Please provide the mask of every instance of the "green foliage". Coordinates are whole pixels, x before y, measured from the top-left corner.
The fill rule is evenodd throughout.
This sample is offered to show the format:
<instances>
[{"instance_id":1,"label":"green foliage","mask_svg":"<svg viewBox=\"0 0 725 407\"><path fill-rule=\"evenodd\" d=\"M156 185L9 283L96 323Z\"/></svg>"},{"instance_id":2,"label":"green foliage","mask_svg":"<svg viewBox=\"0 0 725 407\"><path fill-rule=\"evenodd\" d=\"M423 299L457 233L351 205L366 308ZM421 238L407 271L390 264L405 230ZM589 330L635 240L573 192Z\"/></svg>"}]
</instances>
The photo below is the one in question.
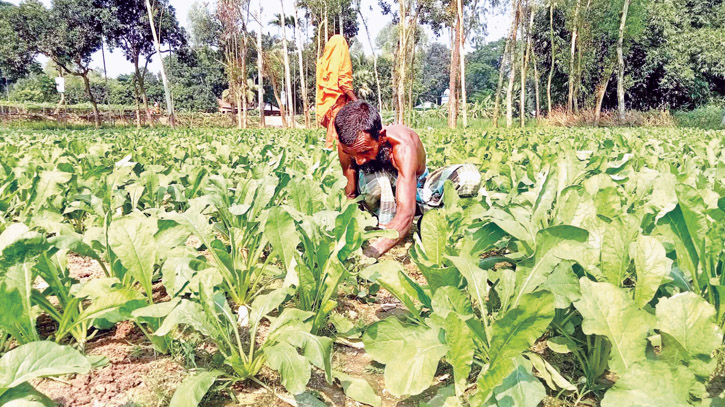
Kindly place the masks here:
<instances>
[{"instance_id":1,"label":"green foliage","mask_svg":"<svg viewBox=\"0 0 725 407\"><path fill-rule=\"evenodd\" d=\"M319 132L261 130L234 132L177 130L44 132L17 130L1 132L0 150L0 301L10 305L0 316L3 343L34 344L41 338L82 347L93 335L120 321L133 321L158 351L169 352L193 330L217 349L207 366L191 373L172 401L172 405L196 405L217 382L255 381L263 366L276 371L287 393L302 395L315 371L329 384L338 383L352 399L375 406L382 402L365 380L332 369L332 323L342 339L360 336L359 326L340 317L341 286L358 278L377 285L402 303L397 312L360 330L369 357L384 365L385 392L400 398L425 393L443 369L452 376L426 405L537 405L545 394L590 394L604 405L621 405L636 399L644 405L693 405L714 403L707 391L725 321L723 262L725 207L723 134L706 130L593 129L490 131L472 136L446 131L422 131L431 167L450 162L468 162L480 167L485 188L476 197L460 198L449 182L444 187L443 207L424 213L409 253L416 275L391 258L375 263L360 258L363 242L387 232L373 230L374 220L343 195L344 182L334 152L318 149ZM93 259L105 275L82 283L72 277L67 264L70 255ZM35 327L41 313L57 322L58 329L46 338ZM43 402L27 385L17 382L7 394ZM544 346L575 364L565 376ZM617 382L608 388L601 379L607 370L617 375ZM169 301L157 294L163 288Z\"/></svg>"}]
</instances>

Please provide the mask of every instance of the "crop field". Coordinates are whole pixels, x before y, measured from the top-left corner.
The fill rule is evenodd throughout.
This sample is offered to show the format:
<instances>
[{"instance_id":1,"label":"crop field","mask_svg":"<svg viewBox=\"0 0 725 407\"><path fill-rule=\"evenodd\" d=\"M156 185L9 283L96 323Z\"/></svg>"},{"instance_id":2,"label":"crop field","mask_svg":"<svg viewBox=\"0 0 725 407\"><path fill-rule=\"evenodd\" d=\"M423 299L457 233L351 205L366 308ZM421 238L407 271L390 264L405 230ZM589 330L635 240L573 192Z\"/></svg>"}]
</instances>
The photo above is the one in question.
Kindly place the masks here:
<instances>
[{"instance_id":1,"label":"crop field","mask_svg":"<svg viewBox=\"0 0 725 407\"><path fill-rule=\"evenodd\" d=\"M632 406L725 406L725 365L721 351L725 313L725 133L719 131L670 128L530 128L514 130L421 130L430 169L466 161L479 167L485 184L476 198L461 199L449 188L443 208L426 213L403 244L376 261L361 255L367 240L390 232L375 229L376 220L346 196L336 152L322 150L323 132L299 130L0 130L0 406L288 406Z\"/></svg>"}]
</instances>

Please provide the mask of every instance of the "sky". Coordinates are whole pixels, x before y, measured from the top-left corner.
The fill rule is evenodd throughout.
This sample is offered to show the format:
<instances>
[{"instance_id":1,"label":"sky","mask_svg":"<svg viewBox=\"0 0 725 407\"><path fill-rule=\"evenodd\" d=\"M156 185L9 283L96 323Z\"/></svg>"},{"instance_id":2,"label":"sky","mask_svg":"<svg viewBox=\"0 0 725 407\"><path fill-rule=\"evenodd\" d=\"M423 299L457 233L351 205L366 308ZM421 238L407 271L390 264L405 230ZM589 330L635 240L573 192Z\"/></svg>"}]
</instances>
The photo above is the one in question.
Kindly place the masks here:
<instances>
[{"instance_id":1,"label":"sky","mask_svg":"<svg viewBox=\"0 0 725 407\"><path fill-rule=\"evenodd\" d=\"M384 16L376 0L362 0L361 5L374 43L379 31L391 20L391 16ZM121 74L128 74L133 72L133 65L125 59L120 50L111 50L105 48L106 69L108 77L114 78ZM491 14L486 16L488 27L487 41L497 40L505 35L511 20L509 14ZM195 0L170 0L170 4L176 9L177 17L181 25L189 31L188 13ZM271 21L274 15L280 13L282 5L279 0L265 1L262 6L263 21ZM99 51L93 55L92 64L93 68L103 71L103 54ZM358 36L367 54L371 53L363 25L359 23L360 27ZM448 35L442 35L437 39L430 33L430 40L448 44L449 40ZM155 56L149 68L153 72L160 72L160 64ZM292 13L292 0L280 0L284 3L285 13ZM278 28L268 24L264 29L266 33L276 33ZM40 0L46 7L50 7L51 0ZM8 0L14 4L18 4L22 0ZM41 63L45 63L46 58L41 56L39 59ZM199 0L202 4L211 2ZM255 8L257 0L252 0Z\"/></svg>"}]
</instances>

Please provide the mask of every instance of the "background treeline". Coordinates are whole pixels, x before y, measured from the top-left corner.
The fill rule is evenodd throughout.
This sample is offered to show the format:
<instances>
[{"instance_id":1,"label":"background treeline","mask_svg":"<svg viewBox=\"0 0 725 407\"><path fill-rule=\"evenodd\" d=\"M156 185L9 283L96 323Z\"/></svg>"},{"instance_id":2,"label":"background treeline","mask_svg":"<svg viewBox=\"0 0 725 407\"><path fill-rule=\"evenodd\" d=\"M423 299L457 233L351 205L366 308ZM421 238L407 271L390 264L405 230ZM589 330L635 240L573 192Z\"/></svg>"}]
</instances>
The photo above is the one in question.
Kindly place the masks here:
<instances>
[{"instance_id":1,"label":"background treeline","mask_svg":"<svg viewBox=\"0 0 725 407\"><path fill-rule=\"evenodd\" d=\"M66 77L65 103L101 103L137 106L139 122L156 101L166 108L161 76L148 70L148 63L156 52L148 13L153 13L174 108L183 110L217 111L219 98L237 108L239 128L247 125L247 114L257 114L263 102L282 108L285 125L291 117L309 112L314 100L315 62L327 38L338 32L350 37L355 89L359 96L381 105L388 121L409 122L414 119L414 107L429 101L438 106L447 88L451 103L437 111L453 127L470 117L506 117L506 123L562 112L573 114L589 113L598 121L601 110L618 110L687 109L709 104L721 104L725 91L725 3L720 0L509 0L402 0L378 3L390 21L373 39L369 33L365 9L358 0L310 0L281 2L283 13L270 21L261 21L259 0L220 0L211 6L195 4L189 12L188 32L178 24L174 8L165 1L125 0L54 0L49 10L36 0L26 0L17 7L0 1L0 70L8 85L5 96L14 101L59 102L52 78L61 74ZM101 70L91 68L91 56L103 47L122 53L134 66L134 73L106 79ZM485 43L486 16L510 13L512 23L505 38ZM377 50L371 55L363 53L363 41ZM45 67L37 63L36 55L47 56Z\"/></svg>"}]
</instances>

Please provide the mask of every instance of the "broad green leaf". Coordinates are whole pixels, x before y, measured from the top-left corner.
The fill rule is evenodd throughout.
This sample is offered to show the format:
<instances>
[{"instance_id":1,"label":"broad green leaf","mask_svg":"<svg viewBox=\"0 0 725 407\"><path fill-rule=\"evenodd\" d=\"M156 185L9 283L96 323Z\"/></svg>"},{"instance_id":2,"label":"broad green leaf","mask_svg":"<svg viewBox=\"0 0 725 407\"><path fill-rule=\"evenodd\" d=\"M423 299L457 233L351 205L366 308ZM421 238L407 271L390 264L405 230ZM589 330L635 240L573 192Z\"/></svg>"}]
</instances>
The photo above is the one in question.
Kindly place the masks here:
<instances>
[{"instance_id":1,"label":"broad green leaf","mask_svg":"<svg viewBox=\"0 0 725 407\"><path fill-rule=\"evenodd\" d=\"M486 298L488 294L488 275L487 271L482 269L470 258L461 256L447 256L447 257L464 277L468 285L467 288L469 293L476 301L481 310L483 317L487 314L485 309L486 303Z\"/></svg>"},{"instance_id":2,"label":"broad green leaf","mask_svg":"<svg viewBox=\"0 0 725 407\"><path fill-rule=\"evenodd\" d=\"M250 325L255 326L260 322L262 318L280 306L290 294L289 290L285 288L280 288L265 294L257 296L252 303L250 315Z\"/></svg>"},{"instance_id":3,"label":"broad green leaf","mask_svg":"<svg viewBox=\"0 0 725 407\"><path fill-rule=\"evenodd\" d=\"M609 366L611 370L619 374L626 372L628 368L638 361L644 360L647 343L647 334L654 324L652 316L644 311L640 310L625 291L609 283L596 283L584 277L580 279L581 299L573 304L583 317L582 330L586 335L603 335L611 342L612 350Z\"/></svg>"},{"instance_id":4,"label":"broad green leaf","mask_svg":"<svg viewBox=\"0 0 725 407\"><path fill-rule=\"evenodd\" d=\"M90 370L91 366L88 360L76 350L68 346L64 346L48 341L37 341L22 345L4 354L0 359L0 394L16 386L37 378L75 373L85 374Z\"/></svg>"},{"instance_id":5,"label":"broad green leaf","mask_svg":"<svg viewBox=\"0 0 725 407\"><path fill-rule=\"evenodd\" d=\"M386 364L384 375L386 387L390 393L397 397L419 394L431 385L439 360L446 354L447 346L440 342L437 330L424 328L419 326L404 325L395 318L389 318L382 321L376 322L367 329L363 337L366 350L376 361Z\"/></svg>"},{"instance_id":6,"label":"broad green leaf","mask_svg":"<svg viewBox=\"0 0 725 407\"><path fill-rule=\"evenodd\" d=\"M531 373L531 364L521 356L515 359L515 366L512 372L505 378L501 384L494 389L494 392L498 407L537 407L546 395L546 390L539 380Z\"/></svg>"},{"instance_id":7,"label":"broad green leaf","mask_svg":"<svg viewBox=\"0 0 725 407\"><path fill-rule=\"evenodd\" d=\"M199 332L207 336L214 338L218 337L215 325L210 322L201 304L183 298L178 305L169 313L154 334L157 336L165 336L176 326L182 324L190 326Z\"/></svg>"},{"instance_id":8,"label":"broad green leaf","mask_svg":"<svg viewBox=\"0 0 725 407\"><path fill-rule=\"evenodd\" d=\"M630 248L631 256L634 260L637 279L635 287L634 298L636 305L642 308L652 299L665 278L670 274L672 260L666 257L666 253L664 247L657 239L647 236L639 236Z\"/></svg>"},{"instance_id":9,"label":"broad green leaf","mask_svg":"<svg viewBox=\"0 0 725 407\"><path fill-rule=\"evenodd\" d=\"M553 272L555 266L563 260L571 260L576 261L586 254L588 249L587 242L589 235L586 230L568 225L559 225L540 230L537 234L535 255L517 267L516 278L516 288L517 292L512 302L513 307L517 306L523 295L533 292L538 287L545 282L549 274Z\"/></svg>"},{"instance_id":10,"label":"broad green leaf","mask_svg":"<svg viewBox=\"0 0 725 407\"><path fill-rule=\"evenodd\" d=\"M294 395L304 392L311 376L311 371L310 366L305 357L301 356L294 347L285 342L281 342L263 349L266 357L268 365L273 369L279 372L282 384L288 391Z\"/></svg>"},{"instance_id":11,"label":"broad green leaf","mask_svg":"<svg viewBox=\"0 0 725 407\"><path fill-rule=\"evenodd\" d=\"M432 210L425 214L422 221L420 235L423 249L428 260L437 265L441 264L443 260L448 239L449 229L444 212L439 210Z\"/></svg>"},{"instance_id":12,"label":"broad green leaf","mask_svg":"<svg viewBox=\"0 0 725 407\"><path fill-rule=\"evenodd\" d=\"M35 189L35 195L33 201L35 205L41 206L52 196L61 193L62 191L59 185L69 182L72 178L72 174L55 170L50 171L44 171L40 173L40 177Z\"/></svg>"},{"instance_id":13,"label":"broad green leaf","mask_svg":"<svg viewBox=\"0 0 725 407\"><path fill-rule=\"evenodd\" d=\"M215 371L203 371L191 374L180 383L171 400L168 407L197 407L216 379L223 374L223 372L214 370Z\"/></svg>"},{"instance_id":14,"label":"broad green leaf","mask_svg":"<svg viewBox=\"0 0 725 407\"><path fill-rule=\"evenodd\" d=\"M283 208L275 207L270 210L264 229L264 235L269 241L278 257L282 262L286 272L289 276L295 273L295 254L300 241L299 233L297 232L293 218ZM300 284L295 279L290 280L295 286Z\"/></svg>"},{"instance_id":15,"label":"broad green leaf","mask_svg":"<svg viewBox=\"0 0 725 407\"><path fill-rule=\"evenodd\" d=\"M576 387L560 374L558 370L547 361L536 353L528 352L526 356L539 374L544 380L549 388L555 391L564 390L571 391L575 391Z\"/></svg>"},{"instance_id":16,"label":"broad green leaf","mask_svg":"<svg viewBox=\"0 0 725 407\"><path fill-rule=\"evenodd\" d=\"M473 360L475 348L474 341L474 336L469 327L459 314L451 311L447 316L444 324L447 349L446 356L446 360L453 368L454 382L457 396L462 397L465 392L468 378Z\"/></svg>"},{"instance_id":17,"label":"broad green leaf","mask_svg":"<svg viewBox=\"0 0 725 407\"><path fill-rule=\"evenodd\" d=\"M684 292L668 298L661 298L656 307L657 327L661 332L668 334L670 338L674 339L686 353L690 357L704 356L709 359L713 352L721 346L723 336L722 332L715 323L715 316L716 312L713 306L699 296L691 292ZM665 340L665 348L667 344Z\"/></svg>"},{"instance_id":18,"label":"broad green leaf","mask_svg":"<svg viewBox=\"0 0 725 407\"><path fill-rule=\"evenodd\" d=\"M540 287L553 293L555 297L555 307L559 309L567 309L571 303L580 299L580 290L579 281L572 268L573 262L569 261L563 261L555 266L553 272L549 274L546 280Z\"/></svg>"},{"instance_id":19,"label":"broad green leaf","mask_svg":"<svg viewBox=\"0 0 725 407\"><path fill-rule=\"evenodd\" d=\"M317 336L310 333L296 329L292 329L283 333L279 338L284 341L302 350L302 354L315 366L323 370L328 383L332 383L332 338Z\"/></svg>"},{"instance_id":20,"label":"broad green leaf","mask_svg":"<svg viewBox=\"0 0 725 407\"><path fill-rule=\"evenodd\" d=\"M639 228L634 217L626 214L624 214L613 219L610 223L602 222L603 230L600 253L601 262L600 266L601 272L605 279L616 286L620 286L625 278L630 262L630 244L636 238Z\"/></svg>"},{"instance_id":21,"label":"broad green leaf","mask_svg":"<svg viewBox=\"0 0 725 407\"><path fill-rule=\"evenodd\" d=\"M114 253L135 280L139 282L146 292L147 300L151 302L152 292L152 278L157 255L153 231L149 229L149 223L136 216L128 216L116 220L111 223L109 230L109 243Z\"/></svg>"},{"instance_id":22,"label":"broad green leaf","mask_svg":"<svg viewBox=\"0 0 725 407\"><path fill-rule=\"evenodd\" d=\"M28 383L24 383L10 389L4 393L0 393L0 405L4 407L53 407L57 404L38 391Z\"/></svg>"},{"instance_id":23,"label":"broad green leaf","mask_svg":"<svg viewBox=\"0 0 725 407\"><path fill-rule=\"evenodd\" d=\"M340 382L346 396L351 398L356 401L362 403L375 407L380 407L382 402L381 397L377 395L366 379L351 376L339 371L333 371L333 377Z\"/></svg>"},{"instance_id":24,"label":"broad green leaf","mask_svg":"<svg viewBox=\"0 0 725 407\"><path fill-rule=\"evenodd\" d=\"M680 407L689 405L689 390L694 382L694 376L683 366L672 366L667 363L660 361L645 360L631 365L619 378L613 387L606 392L601 403L602 407L617 407L626 406L649 407Z\"/></svg>"},{"instance_id":25,"label":"broad green leaf","mask_svg":"<svg viewBox=\"0 0 725 407\"><path fill-rule=\"evenodd\" d=\"M477 379L478 389L475 400L482 404L487 399L496 386L500 385L503 381L516 367L514 359L531 346L546 330L553 319L555 314L553 294L546 291L539 291L522 296L519 305L509 311L492 325L492 337L489 349L489 361L488 368L481 371Z\"/></svg>"}]
</instances>

